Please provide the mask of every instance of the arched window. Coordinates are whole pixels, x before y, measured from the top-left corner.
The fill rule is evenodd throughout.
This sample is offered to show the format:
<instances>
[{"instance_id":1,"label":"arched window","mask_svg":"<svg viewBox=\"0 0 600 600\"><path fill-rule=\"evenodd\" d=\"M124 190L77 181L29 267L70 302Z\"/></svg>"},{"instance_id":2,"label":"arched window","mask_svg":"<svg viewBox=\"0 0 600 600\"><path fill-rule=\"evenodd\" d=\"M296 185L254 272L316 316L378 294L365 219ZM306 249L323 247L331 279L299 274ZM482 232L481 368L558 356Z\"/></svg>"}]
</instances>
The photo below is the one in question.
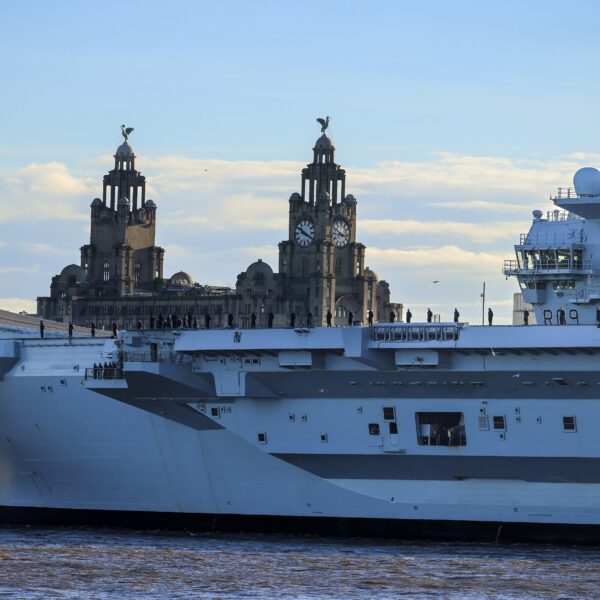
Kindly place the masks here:
<instances>
[{"instance_id":1,"label":"arched window","mask_svg":"<svg viewBox=\"0 0 600 600\"><path fill-rule=\"evenodd\" d=\"M110 278L110 266L108 262L103 263L103 280L104 282L108 282Z\"/></svg>"}]
</instances>

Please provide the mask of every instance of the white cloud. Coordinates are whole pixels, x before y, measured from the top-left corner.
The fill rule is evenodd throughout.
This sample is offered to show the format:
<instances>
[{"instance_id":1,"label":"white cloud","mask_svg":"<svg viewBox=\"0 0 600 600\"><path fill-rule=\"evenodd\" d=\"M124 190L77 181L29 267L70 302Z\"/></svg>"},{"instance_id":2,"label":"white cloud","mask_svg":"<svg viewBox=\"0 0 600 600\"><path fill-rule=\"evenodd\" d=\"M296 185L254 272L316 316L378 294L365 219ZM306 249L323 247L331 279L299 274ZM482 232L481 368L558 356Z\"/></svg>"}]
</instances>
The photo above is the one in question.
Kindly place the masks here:
<instances>
[{"instance_id":1,"label":"white cloud","mask_svg":"<svg viewBox=\"0 0 600 600\"><path fill-rule=\"evenodd\" d=\"M359 232L366 232L379 235L389 234L397 236L416 235L427 236L427 239L438 239L448 237L457 237L479 243L488 243L493 240L505 239L509 242L517 237L521 230L515 221L507 222L481 223L465 223L457 221L429 221L378 219L361 219L359 223ZM402 240L398 238L397 243L402 244Z\"/></svg>"},{"instance_id":2,"label":"white cloud","mask_svg":"<svg viewBox=\"0 0 600 600\"><path fill-rule=\"evenodd\" d=\"M29 314L36 314L37 308L36 301L31 299L13 298L4 298L0 297L0 309L1 309L17 313L25 310Z\"/></svg>"}]
</instances>

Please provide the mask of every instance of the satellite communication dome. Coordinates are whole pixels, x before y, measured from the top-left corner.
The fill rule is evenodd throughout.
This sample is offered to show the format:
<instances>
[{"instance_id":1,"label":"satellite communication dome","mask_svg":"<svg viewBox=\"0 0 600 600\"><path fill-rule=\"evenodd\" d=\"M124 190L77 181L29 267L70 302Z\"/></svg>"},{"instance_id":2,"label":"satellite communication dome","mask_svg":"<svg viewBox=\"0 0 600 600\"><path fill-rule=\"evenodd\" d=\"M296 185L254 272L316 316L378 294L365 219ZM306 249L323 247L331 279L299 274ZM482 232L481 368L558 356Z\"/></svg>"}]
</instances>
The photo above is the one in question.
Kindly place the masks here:
<instances>
[{"instance_id":1,"label":"satellite communication dome","mask_svg":"<svg viewBox=\"0 0 600 600\"><path fill-rule=\"evenodd\" d=\"M600 172L595 168L589 167L585 167L578 170L574 175L573 182L577 195L582 196L600 196Z\"/></svg>"},{"instance_id":2,"label":"satellite communication dome","mask_svg":"<svg viewBox=\"0 0 600 600\"><path fill-rule=\"evenodd\" d=\"M532 210L532 214L534 218L534 219L538 220L542 218L543 214L543 213L541 210L537 209L533 211Z\"/></svg>"}]
</instances>

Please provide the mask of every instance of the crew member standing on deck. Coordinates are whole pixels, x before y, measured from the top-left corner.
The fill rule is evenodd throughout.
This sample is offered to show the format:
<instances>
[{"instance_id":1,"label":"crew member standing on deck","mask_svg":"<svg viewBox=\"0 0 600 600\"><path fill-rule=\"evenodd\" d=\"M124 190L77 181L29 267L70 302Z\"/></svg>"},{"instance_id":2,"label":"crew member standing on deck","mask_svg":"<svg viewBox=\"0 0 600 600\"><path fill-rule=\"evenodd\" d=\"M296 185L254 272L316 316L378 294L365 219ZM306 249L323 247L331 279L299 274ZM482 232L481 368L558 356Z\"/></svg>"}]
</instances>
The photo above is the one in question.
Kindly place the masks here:
<instances>
[{"instance_id":1,"label":"crew member standing on deck","mask_svg":"<svg viewBox=\"0 0 600 600\"><path fill-rule=\"evenodd\" d=\"M95 338L96 330L95 322L93 320L91 323L91 337L94 338Z\"/></svg>"},{"instance_id":2,"label":"crew member standing on deck","mask_svg":"<svg viewBox=\"0 0 600 600\"><path fill-rule=\"evenodd\" d=\"M310 328L312 327L312 318L313 316L311 312L309 311L307 314L307 327Z\"/></svg>"},{"instance_id":3,"label":"crew member standing on deck","mask_svg":"<svg viewBox=\"0 0 600 600\"><path fill-rule=\"evenodd\" d=\"M374 314L372 310L369 310L368 313L368 326L371 327L372 327Z\"/></svg>"},{"instance_id":4,"label":"crew member standing on deck","mask_svg":"<svg viewBox=\"0 0 600 600\"><path fill-rule=\"evenodd\" d=\"M488 325L491 326L493 325L493 320L494 314L491 308L492 307L488 308Z\"/></svg>"},{"instance_id":5,"label":"crew member standing on deck","mask_svg":"<svg viewBox=\"0 0 600 600\"><path fill-rule=\"evenodd\" d=\"M529 324L529 311L526 309L525 308L523 315L524 325L528 326Z\"/></svg>"},{"instance_id":6,"label":"crew member standing on deck","mask_svg":"<svg viewBox=\"0 0 600 600\"><path fill-rule=\"evenodd\" d=\"M70 320L69 322L68 327L68 335L69 339L72 339L73 337L73 324Z\"/></svg>"},{"instance_id":7,"label":"crew member standing on deck","mask_svg":"<svg viewBox=\"0 0 600 600\"><path fill-rule=\"evenodd\" d=\"M350 326L350 328L353 324L353 318L354 316L352 312L350 311L349 310L348 317L348 326Z\"/></svg>"},{"instance_id":8,"label":"crew member standing on deck","mask_svg":"<svg viewBox=\"0 0 600 600\"><path fill-rule=\"evenodd\" d=\"M39 328L40 332L40 338L44 339L44 331L45 327L43 322L44 321L40 320Z\"/></svg>"},{"instance_id":9,"label":"crew member standing on deck","mask_svg":"<svg viewBox=\"0 0 600 600\"><path fill-rule=\"evenodd\" d=\"M256 328L256 320L257 318L255 313L252 313L251 316L251 327L252 329Z\"/></svg>"},{"instance_id":10,"label":"crew member standing on deck","mask_svg":"<svg viewBox=\"0 0 600 600\"><path fill-rule=\"evenodd\" d=\"M409 308L406 313L406 323L411 323L412 317L412 313Z\"/></svg>"},{"instance_id":11,"label":"crew member standing on deck","mask_svg":"<svg viewBox=\"0 0 600 600\"><path fill-rule=\"evenodd\" d=\"M455 308L454 311L454 319L453 317L454 323L458 323L459 321L460 314L457 308Z\"/></svg>"},{"instance_id":12,"label":"crew member standing on deck","mask_svg":"<svg viewBox=\"0 0 600 600\"><path fill-rule=\"evenodd\" d=\"M433 314L430 308L428 308L427 315L427 322L430 323L432 322Z\"/></svg>"},{"instance_id":13,"label":"crew member standing on deck","mask_svg":"<svg viewBox=\"0 0 600 600\"><path fill-rule=\"evenodd\" d=\"M112 337L116 339L117 335L117 323L115 322L113 322L112 327Z\"/></svg>"},{"instance_id":14,"label":"crew member standing on deck","mask_svg":"<svg viewBox=\"0 0 600 600\"><path fill-rule=\"evenodd\" d=\"M389 317L389 321L390 323L394 323L396 318L395 312L392 310L390 313Z\"/></svg>"},{"instance_id":15,"label":"crew member standing on deck","mask_svg":"<svg viewBox=\"0 0 600 600\"><path fill-rule=\"evenodd\" d=\"M290 317L290 326L292 329L295 328L296 320L296 316L294 312L291 312Z\"/></svg>"},{"instance_id":16,"label":"crew member standing on deck","mask_svg":"<svg viewBox=\"0 0 600 600\"><path fill-rule=\"evenodd\" d=\"M330 310L328 310L326 314L326 323L327 327L332 327L332 314Z\"/></svg>"}]
</instances>

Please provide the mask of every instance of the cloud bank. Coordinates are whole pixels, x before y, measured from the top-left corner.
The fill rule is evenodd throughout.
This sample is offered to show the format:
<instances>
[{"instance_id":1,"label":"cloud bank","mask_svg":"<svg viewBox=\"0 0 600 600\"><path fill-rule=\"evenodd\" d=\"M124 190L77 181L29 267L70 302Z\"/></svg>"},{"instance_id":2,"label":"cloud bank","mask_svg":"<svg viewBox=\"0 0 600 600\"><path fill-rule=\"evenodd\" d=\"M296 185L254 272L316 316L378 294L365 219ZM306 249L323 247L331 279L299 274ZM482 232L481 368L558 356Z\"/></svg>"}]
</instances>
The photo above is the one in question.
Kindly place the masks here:
<instances>
[{"instance_id":1,"label":"cloud bank","mask_svg":"<svg viewBox=\"0 0 600 600\"><path fill-rule=\"evenodd\" d=\"M358 240L367 245L367 264L391 284L394 300L419 307L433 301L445 316L459 305L464 316L477 322L480 285L487 281L490 303L497 305L498 322L509 322L512 294L518 289L515 281L506 282L501 274L502 259L512 257L512 245L528 227L532 208L551 209L547 196L559 186L568 186L573 173L585 162L600 162L600 156L573 154L548 161L439 153L424 162L388 161L369 166L346 166L347 191L358 198ZM301 161L228 161L177 156L139 157L136 162L147 178L147 195L158 203L157 244L166 248L165 275L184 268L200 282L232 285L238 273L259 257L277 268L277 243L288 236L288 197L300 187ZM89 203L102 192L101 175L113 166L112 157L104 156L86 164L34 163L4 174L0 179L1 264L0 307L12 308L49 291L50 278L66 265L79 260L79 247L89 241ZM429 285L436 279L444 281L434 292Z\"/></svg>"}]
</instances>

